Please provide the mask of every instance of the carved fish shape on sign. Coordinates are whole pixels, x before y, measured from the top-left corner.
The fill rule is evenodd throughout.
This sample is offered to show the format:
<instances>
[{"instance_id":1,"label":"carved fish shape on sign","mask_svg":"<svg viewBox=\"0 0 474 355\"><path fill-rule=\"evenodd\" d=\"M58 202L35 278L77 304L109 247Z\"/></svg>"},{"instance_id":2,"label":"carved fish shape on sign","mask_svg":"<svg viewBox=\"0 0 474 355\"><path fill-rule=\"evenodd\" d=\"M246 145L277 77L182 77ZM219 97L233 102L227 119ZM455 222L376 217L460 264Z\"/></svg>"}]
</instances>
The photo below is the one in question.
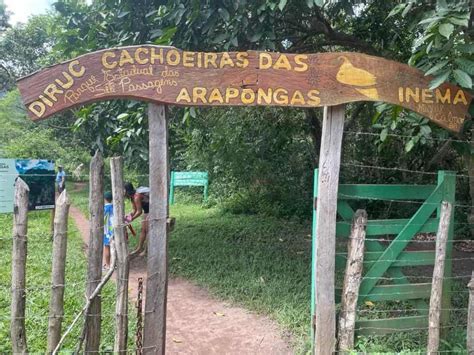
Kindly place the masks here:
<instances>
[{"instance_id":1,"label":"carved fish shape on sign","mask_svg":"<svg viewBox=\"0 0 474 355\"><path fill-rule=\"evenodd\" d=\"M345 56L341 56L337 58L343 61L336 76L337 81L343 84L354 86L360 86L354 89L364 95L372 99L377 100L379 99L378 93L376 87L369 87L376 85L376 77L371 73L365 70L355 67Z\"/></svg>"}]
</instances>

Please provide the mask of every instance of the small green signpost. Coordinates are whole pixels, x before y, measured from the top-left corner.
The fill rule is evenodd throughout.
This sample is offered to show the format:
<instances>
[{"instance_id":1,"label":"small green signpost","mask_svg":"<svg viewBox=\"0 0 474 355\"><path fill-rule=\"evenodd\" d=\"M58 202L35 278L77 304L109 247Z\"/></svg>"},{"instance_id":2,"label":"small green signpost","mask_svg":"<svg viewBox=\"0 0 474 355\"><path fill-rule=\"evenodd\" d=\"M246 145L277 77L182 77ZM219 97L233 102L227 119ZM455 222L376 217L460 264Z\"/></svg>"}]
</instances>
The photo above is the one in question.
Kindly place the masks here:
<instances>
[{"instance_id":1,"label":"small green signpost","mask_svg":"<svg viewBox=\"0 0 474 355\"><path fill-rule=\"evenodd\" d=\"M174 204L174 191L176 186L203 186L204 190L203 195L204 201L207 201L208 197L208 172L176 172L172 171L171 174L170 188L169 201L170 204Z\"/></svg>"}]
</instances>

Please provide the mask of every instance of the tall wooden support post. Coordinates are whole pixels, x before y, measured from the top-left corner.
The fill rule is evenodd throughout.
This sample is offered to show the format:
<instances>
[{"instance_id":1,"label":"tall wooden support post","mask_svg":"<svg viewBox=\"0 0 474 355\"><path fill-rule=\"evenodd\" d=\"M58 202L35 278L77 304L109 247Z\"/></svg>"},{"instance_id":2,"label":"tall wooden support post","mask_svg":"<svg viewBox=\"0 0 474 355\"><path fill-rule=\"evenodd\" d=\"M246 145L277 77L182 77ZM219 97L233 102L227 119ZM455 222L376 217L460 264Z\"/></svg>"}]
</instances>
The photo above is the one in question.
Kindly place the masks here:
<instances>
[{"instance_id":1,"label":"tall wooden support post","mask_svg":"<svg viewBox=\"0 0 474 355\"><path fill-rule=\"evenodd\" d=\"M446 250L452 211L452 204L443 200L441 211L441 215L436 240L436 255L434 267L431 292L429 314L429 329L427 351L428 354L438 354L438 350L440 337L440 324L443 283L446 255Z\"/></svg>"},{"instance_id":2,"label":"tall wooden support post","mask_svg":"<svg viewBox=\"0 0 474 355\"><path fill-rule=\"evenodd\" d=\"M148 116L149 120L149 170L150 202L148 248L146 297L144 329L144 354L165 354L166 316L168 273L167 251L168 245L168 230L167 226L168 206L169 161L168 140L168 123L166 106L161 105L149 104Z\"/></svg>"},{"instance_id":3,"label":"tall wooden support post","mask_svg":"<svg viewBox=\"0 0 474 355\"><path fill-rule=\"evenodd\" d=\"M335 269L336 225L337 201L342 140L343 134L345 105L330 107L325 107L324 112L319 163L318 192L316 215L316 250L315 254L316 260L314 273L315 277L314 285L315 289L315 308L313 353L319 355L332 354L336 349L336 321L335 298Z\"/></svg>"},{"instance_id":4,"label":"tall wooden support post","mask_svg":"<svg viewBox=\"0 0 474 355\"><path fill-rule=\"evenodd\" d=\"M47 348L48 355L53 352L60 340L61 334L61 327L64 314L64 300L65 278L67 243L68 217L70 202L66 190L64 190L56 201L56 212L54 218L54 229L52 259L52 280L49 316Z\"/></svg>"},{"instance_id":5,"label":"tall wooden support post","mask_svg":"<svg viewBox=\"0 0 474 355\"><path fill-rule=\"evenodd\" d=\"M21 178L17 178L15 185L14 208L13 241L12 260L12 291L11 314L11 330L12 352L15 354L28 354L25 324L26 284L27 237L29 187Z\"/></svg>"},{"instance_id":6,"label":"tall wooden support post","mask_svg":"<svg viewBox=\"0 0 474 355\"><path fill-rule=\"evenodd\" d=\"M356 315L356 311L360 284L362 275L365 245L366 229L368 217L366 210L357 210L354 215L348 245L348 252L343 289L342 295L338 337L339 343L339 351L344 352L354 348L354 338Z\"/></svg>"},{"instance_id":7,"label":"tall wooden support post","mask_svg":"<svg viewBox=\"0 0 474 355\"><path fill-rule=\"evenodd\" d=\"M471 279L468 285L469 291L468 313L467 322L467 346L468 354L474 354L474 270L472 273Z\"/></svg>"},{"instance_id":8,"label":"tall wooden support post","mask_svg":"<svg viewBox=\"0 0 474 355\"><path fill-rule=\"evenodd\" d=\"M89 200L90 222L88 250L88 266L87 275L86 296L89 297L94 291L101 281L102 273L103 241L103 232L104 216L103 209L104 187L103 183L104 175L104 164L102 155L98 150L90 162L90 183ZM100 296L94 299L86 316L87 328L86 332L85 349L86 352L98 352L99 350L101 331L101 299Z\"/></svg>"},{"instance_id":9,"label":"tall wooden support post","mask_svg":"<svg viewBox=\"0 0 474 355\"><path fill-rule=\"evenodd\" d=\"M127 349L128 327L128 301L129 267L129 259L128 244L125 236L124 213L124 194L123 171L123 161L122 157L115 157L110 160L114 217L113 215L114 235L115 246L117 257L117 287L116 304L114 353L126 353Z\"/></svg>"}]
</instances>

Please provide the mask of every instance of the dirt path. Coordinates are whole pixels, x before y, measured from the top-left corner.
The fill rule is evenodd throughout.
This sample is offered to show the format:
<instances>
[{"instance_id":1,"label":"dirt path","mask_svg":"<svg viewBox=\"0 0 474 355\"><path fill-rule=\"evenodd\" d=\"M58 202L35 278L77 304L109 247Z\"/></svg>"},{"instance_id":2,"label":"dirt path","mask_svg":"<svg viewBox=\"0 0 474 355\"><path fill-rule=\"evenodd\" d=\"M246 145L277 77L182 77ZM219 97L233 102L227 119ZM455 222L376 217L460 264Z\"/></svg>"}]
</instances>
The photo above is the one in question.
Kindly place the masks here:
<instances>
[{"instance_id":1,"label":"dirt path","mask_svg":"<svg viewBox=\"0 0 474 355\"><path fill-rule=\"evenodd\" d=\"M280 331L275 324L265 317L256 315L246 310L215 299L209 295L207 291L183 279L175 278L169 280L167 314L167 336L166 349L169 354L280 354L293 354L292 350L284 340ZM130 296L134 301L137 296L138 278L146 276L146 258L139 257L132 260L130 267ZM71 206L70 213L86 245L88 244L89 225L88 221L78 208ZM136 311L131 307L130 312Z\"/></svg>"}]
</instances>

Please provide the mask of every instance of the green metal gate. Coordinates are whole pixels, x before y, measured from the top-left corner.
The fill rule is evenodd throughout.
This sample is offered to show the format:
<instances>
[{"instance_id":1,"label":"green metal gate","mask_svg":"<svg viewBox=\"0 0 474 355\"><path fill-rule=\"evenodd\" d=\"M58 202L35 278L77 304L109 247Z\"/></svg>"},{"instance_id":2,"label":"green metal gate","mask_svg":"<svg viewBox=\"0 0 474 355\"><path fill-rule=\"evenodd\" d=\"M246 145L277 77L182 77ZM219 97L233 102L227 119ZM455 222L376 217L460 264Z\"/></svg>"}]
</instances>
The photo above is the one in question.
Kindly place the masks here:
<instances>
[{"instance_id":1,"label":"green metal gate","mask_svg":"<svg viewBox=\"0 0 474 355\"><path fill-rule=\"evenodd\" d=\"M374 200L419 203L417 211L408 219L369 220L367 225L366 246L363 277L359 293L359 303L387 301L410 301L418 315L381 319L359 320L355 323L357 334L372 335L381 335L399 331L428 328L428 312L431 287L431 279L427 278L427 282L412 284L402 268L419 266L434 265L435 251L410 251L405 249L417 233L426 232L436 232L438 228L441 202L446 201L455 204L455 172L439 171L436 185L387 185L365 184L353 185L343 184L339 185L337 211L339 220L336 229L336 237L347 239L350 233L352 218L355 211L351 206L351 201L360 200ZM449 319L449 311L451 300L451 281L452 265L451 261L454 213L452 213L447 248L447 260L445 266L445 279L443 284L442 325L446 325ZM314 194L312 236L312 292L311 296L312 336L314 332L315 296L315 278L314 274L317 232L316 219L318 175L318 168L314 174ZM343 273L346 263L346 253L336 253L336 271ZM393 236L388 243L379 241L388 235ZM340 289L336 289L336 303L340 298Z\"/></svg>"}]
</instances>

